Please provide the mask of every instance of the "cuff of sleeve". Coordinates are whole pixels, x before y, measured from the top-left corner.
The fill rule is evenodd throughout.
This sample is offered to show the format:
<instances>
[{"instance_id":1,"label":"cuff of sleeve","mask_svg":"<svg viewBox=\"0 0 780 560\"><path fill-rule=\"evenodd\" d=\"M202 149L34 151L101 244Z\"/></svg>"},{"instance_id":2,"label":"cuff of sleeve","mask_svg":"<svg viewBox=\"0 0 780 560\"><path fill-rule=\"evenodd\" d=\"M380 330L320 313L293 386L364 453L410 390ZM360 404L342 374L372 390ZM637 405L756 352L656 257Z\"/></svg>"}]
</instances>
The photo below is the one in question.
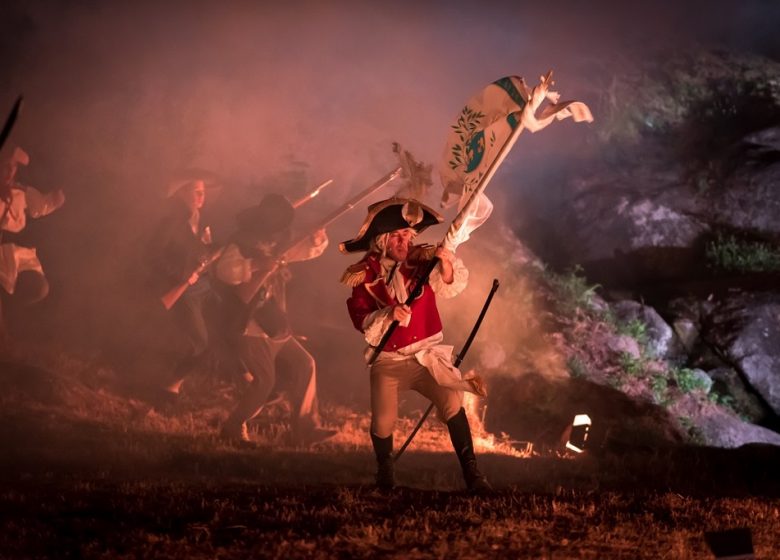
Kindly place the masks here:
<instances>
[{"instance_id":1,"label":"cuff of sleeve","mask_svg":"<svg viewBox=\"0 0 780 560\"><path fill-rule=\"evenodd\" d=\"M44 194L32 187L27 187L25 193L27 205L27 213L33 218L39 218L47 215L55 211L59 206L56 201L55 193L48 193Z\"/></svg>"},{"instance_id":2,"label":"cuff of sleeve","mask_svg":"<svg viewBox=\"0 0 780 560\"><path fill-rule=\"evenodd\" d=\"M456 257L453 261L453 268L454 278L452 284L447 284L442 280L440 270L438 266L433 269L429 278L429 282L434 292L443 299L448 299L456 296L464 290L468 283L469 273L461 259Z\"/></svg>"},{"instance_id":3,"label":"cuff of sleeve","mask_svg":"<svg viewBox=\"0 0 780 560\"><path fill-rule=\"evenodd\" d=\"M365 317L363 324L363 329L366 341L369 345L374 346L378 345L387 329L392 322L392 314L391 316L392 307L387 307L373 312Z\"/></svg>"}]
</instances>

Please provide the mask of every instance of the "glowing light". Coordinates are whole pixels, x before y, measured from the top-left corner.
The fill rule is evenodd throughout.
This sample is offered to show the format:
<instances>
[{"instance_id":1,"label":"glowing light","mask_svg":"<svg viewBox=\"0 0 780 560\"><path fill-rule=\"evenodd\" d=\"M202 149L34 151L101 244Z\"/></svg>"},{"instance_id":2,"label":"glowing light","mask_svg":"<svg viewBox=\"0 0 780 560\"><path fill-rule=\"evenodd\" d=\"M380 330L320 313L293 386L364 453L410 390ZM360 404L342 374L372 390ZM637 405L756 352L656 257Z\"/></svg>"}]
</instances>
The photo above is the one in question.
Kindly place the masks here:
<instances>
[{"instance_id":1,"label":"glowing light","mask_svg":"<svg viewBox=\"0 0 780 560\"><path fill-rule=\"evenodd\" d=\"M565 446L568 449L578 453L584 452L589 429L592 424L590 417L586 414L579 414L575 416L571 426L568 430L569 432Z\"/></svg>"}]
</instances>

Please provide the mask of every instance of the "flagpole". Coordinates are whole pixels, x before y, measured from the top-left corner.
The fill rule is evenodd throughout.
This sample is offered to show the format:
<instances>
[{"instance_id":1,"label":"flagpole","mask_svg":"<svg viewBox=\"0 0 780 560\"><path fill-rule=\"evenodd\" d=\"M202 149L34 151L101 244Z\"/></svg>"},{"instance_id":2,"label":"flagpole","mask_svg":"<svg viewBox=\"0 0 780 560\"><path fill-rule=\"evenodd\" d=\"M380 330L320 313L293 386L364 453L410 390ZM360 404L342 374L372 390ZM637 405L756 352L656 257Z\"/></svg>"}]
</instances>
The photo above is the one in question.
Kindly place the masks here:
<instances>
[{"instance_id":1,"label":"flagpole","mask_svg":"<svg viewBox=\"0 0 780 560\"><path fill-rule=\"evenodd\" d=\"M506 157L524 128L521 120L504 143L496 157L491 163L467 201L450 225L442 243L449 237L455 235L463 223L472 207L476 203L479 196L485 189L499 167ZM439 262L439 258L433 257L421 276L417 281L404 304L409 305L419 296L432 271ZM368 361L370 367L380 354L400 322L395 319L389 326L377 346L373 348L372 354ZM527 104L524 108L533 109Z\"/></svg>"},{"instance_id":2,"label":"flagpole","mask_svg":"<svg viewBox=\"0 0 780 560\"><path fill-rule=\"evenodd\" d=\"M511 150L520 134L525 128L522 116L518 121L518 123L499 151L497 155L488 167L485 173L478 183L476 188L453 221L450 226L448 231L448 235L455 235L465 219L472 206L476 203L479 196L485 189L487 185L492 179L496 171ZM529 111L533 114L538 109L538 105L534 107L534 97L532 92L527 102L523 107L521 113ZM548 87L552 82L552 71L549 71L547 75L542 79L542 84Z\"/></svg>"}]
</instances>

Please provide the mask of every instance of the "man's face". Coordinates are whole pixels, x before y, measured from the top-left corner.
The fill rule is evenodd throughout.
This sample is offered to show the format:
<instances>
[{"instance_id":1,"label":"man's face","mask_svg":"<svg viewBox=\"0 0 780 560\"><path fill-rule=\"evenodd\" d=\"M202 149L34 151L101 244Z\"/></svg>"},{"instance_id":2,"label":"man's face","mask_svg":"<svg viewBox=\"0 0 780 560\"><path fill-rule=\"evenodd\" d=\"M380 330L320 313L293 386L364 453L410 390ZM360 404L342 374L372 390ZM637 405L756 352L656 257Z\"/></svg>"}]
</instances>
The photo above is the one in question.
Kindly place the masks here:
<instances>
[{"instance_id":1,"label":"man's face","mask_svg":"<svg viewBox=\"0 0 780 560\"><path fill-rule=\"evenodd\" d=\"M182 188L180 191L180 196L187 207L193 212L202 209L204 205L206 193L205 192L205 183L201 180L196 180Z\"/></svg>"},{"instance_id":2,"label":"man's face","mask_svg":"<svg viewBox=\"0 0 780 560\"><path fill-rule=\"evenodd\" d=\"M291 231L289 227L287 227L270 235L266 234L262 239L257 239L254 244L256 251L260 254L267 256L273 256L278 249L285 246L290 242L291 236Z\"/></svg>"},{"instance_id":3,"label":"man's face","mask_svg":"<svg viewBox=\"0 0 780 560\"><path fill-rule=\"evenodd\" d=\"M406 260L411 242L414 237L415 232L411 228L407 228L393 231L394 232L389 233L386 244L386 255L393 260L397 262L402 262Z\"/></svg>"}]
</instances>

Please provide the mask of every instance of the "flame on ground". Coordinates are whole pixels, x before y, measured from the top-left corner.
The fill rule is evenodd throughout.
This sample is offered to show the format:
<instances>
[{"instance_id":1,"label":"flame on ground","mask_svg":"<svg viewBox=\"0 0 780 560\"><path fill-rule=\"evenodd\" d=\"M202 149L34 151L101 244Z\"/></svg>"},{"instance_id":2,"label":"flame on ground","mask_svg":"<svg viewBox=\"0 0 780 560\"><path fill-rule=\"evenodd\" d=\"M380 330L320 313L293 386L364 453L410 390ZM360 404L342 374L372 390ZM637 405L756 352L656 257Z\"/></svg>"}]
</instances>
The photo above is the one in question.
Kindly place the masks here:
<instances>
[{"instance_id":1,"label":"flame on ground","mask_svg":"<svg viewBox=\"0 0 780 560\"><path fill-rule=\"evenodd\" d=\"M487 405L480 407L480 398L470 393L465 393L463 402L470 424L476 452L500 454L523 458L533 456L533 443L513 441L507 435L502 433L499 437L487 431L484 422L484 414Z\"/></svg>"},{"instance_id":2,"label":"flame on ground","mask_svg":"<svg viewBox=\"0 0 780 560\"><path fill-rule=\"evenodd\" d=\"M519 458L526 458L534 455L532 442L520 442L511 440L505 433L498 436L487 431L480 410L484 412L484 406L480 407L480 398L465 392L463 405L469 418L476 452L506 455ZM341 446L355 449L371 446L369 435L370 423L370 414L363 414L345 410L335 411L333 415L343 420L336 435L328 441L328 445ZM422 451L427 452L452 452L452 446L446 426L435 417L433 413L416 435L406 452ZM403 444L420 418L399 418L394 435L394 444L397 451Z\"/></svg>"}]
</instances>

